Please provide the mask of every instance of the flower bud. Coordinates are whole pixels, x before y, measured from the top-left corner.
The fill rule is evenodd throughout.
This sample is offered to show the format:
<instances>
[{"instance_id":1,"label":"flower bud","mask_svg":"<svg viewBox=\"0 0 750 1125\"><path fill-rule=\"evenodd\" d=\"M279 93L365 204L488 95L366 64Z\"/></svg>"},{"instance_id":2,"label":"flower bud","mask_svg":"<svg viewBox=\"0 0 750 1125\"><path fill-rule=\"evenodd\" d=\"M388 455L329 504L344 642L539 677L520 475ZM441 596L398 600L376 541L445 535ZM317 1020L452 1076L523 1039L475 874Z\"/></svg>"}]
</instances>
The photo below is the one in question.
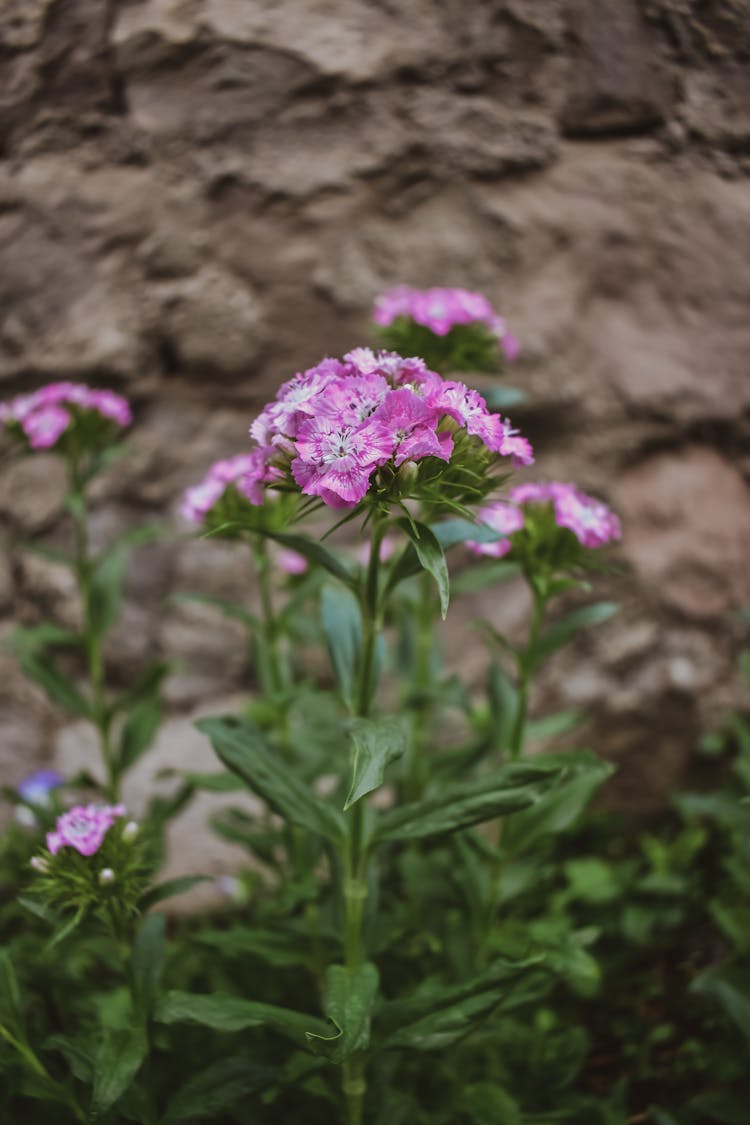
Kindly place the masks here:
<instances>
[{"instance_id":1,"label":"flower bud","mask_svg":"<svg viewBox=\"0 0 750 1125\"><path fill-rule=\"evenodd\" d=\"M35 872L39 873L46 873L49 869L48 861L43 856L33 856L30 861L30 865Z\"/></svg>"},{"instance_id":2,"label":"flower bud","mask_svg":"<svg viewBox=\"0 0 750 1125\"><path fill-rule=\"evenodd\" d=\"M99 875L99 883L103 886L111 885L115 880L115 873L112 868L107 867L102 869Z\"/></svg>"},{"instance_id":3,"label":"flower bud","mask_svg":"<svg viewBox=\"0 0 750 1125\"><path fill-rule=\"evenodd\" d=\"M129 821L122 830L122 840L127 843L132 843L137 837L139 833L139 825L134 821Z\"/></svg>"}]
</instances>

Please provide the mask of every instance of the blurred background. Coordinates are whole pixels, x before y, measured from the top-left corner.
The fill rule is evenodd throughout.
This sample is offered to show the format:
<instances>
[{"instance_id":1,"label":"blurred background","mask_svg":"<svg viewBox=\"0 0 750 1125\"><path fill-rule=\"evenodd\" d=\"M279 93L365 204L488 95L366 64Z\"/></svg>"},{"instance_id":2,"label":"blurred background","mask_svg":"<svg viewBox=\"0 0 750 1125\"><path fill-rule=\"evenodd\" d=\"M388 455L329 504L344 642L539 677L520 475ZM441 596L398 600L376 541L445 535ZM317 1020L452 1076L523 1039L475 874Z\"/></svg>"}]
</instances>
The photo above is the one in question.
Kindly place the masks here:
<instances>
[{"instance_id":1,"label":"blurred background","mask_svg":"<svg viewBox=\"0 0 750 1125\"><path fill-rule=\"evenodd\" d=\"M463 0L4 0L0 14L0 398L65 377L119 390L135 405L132 451L99 487L96 536L148 518L174 519L182 492L214 459L246 450L248 423L282 380L330 355L369 341L372 299L388 285L463 286L485 293L522 343L506 381L527 395L511 415L538 451L532 478L569 480L610 502L624 521L619 575L595 580L598 595L620 600L622 612L551 663L535 703L537 713L572 705L592 713L585 742L620 765L609 799L649 816L690 773L701 733L740 696L735 670L741 627L731 611L750 604L750 183L750 11L747 0ZM169 600L177 590L246 597L247 562L227 545L170 537L137 553L113 653L123 683L150 653L176 653L183 659L167 685L172 717L160 738L169 765L188 753L190 712L247 690L243 629L202 607ZM38 455L0 465L0 633L51 615L64 624L78 613L67 572L14 546L18 539L61 535L63 483L54 457ZM41 762L81 763L83 733L57 716L8 655L0 652L0 774L11 785ZM526 613L519 589L509 586L467 610L511 626ZM448 650L484 662L477 634L448 621Z\"/></svg>"}]
</instances>

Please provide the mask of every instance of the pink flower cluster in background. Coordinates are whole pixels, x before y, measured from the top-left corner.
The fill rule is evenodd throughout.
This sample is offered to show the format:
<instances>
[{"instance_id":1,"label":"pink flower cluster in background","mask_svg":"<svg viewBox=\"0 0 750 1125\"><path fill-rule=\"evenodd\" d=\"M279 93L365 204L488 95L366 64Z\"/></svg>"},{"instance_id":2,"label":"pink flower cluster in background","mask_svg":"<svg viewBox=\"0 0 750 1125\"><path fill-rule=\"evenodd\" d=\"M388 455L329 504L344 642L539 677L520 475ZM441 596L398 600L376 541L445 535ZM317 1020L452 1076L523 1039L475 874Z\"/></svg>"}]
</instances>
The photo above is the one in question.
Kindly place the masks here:
<instances>
[{"instance_id":1,"label":"pink flower cluster in background","mask_svg":"<svg viewBox=\"0 0 750 1125\"><path fill-rule=\"evenodd\" d=\"M508 359L513 360L519 352L518 340L507 330L504 320L496 314L487 298L481 294L460 288L434 288L419 290L403 284L384 293L376 299L372 319L381 326L387 326L400 317L407 317L439 336L446 336L455 326L476 323L482 324L497 336Z\"/></svg>"},{"instance_id":2,"label":"pink flower cluster in background","mask_svg":"<svg viewBox=\"0 0 750 1125\"><path fill-rule=\"evenodd\" d=\"M345 355L342 361L328 358L283 384L272 403L266 406L249 430L258 447L254 452L256 460L244 479L244 491L252 503L260 503L263 484L273 479L274 466L287 462L293 479L305 495L318 496L327 504L337 508L355 505L366 495L374 470L390 461L396 466L430 456L449 462L454 446L452 430L458 425L477 438L491 451L511 458L516 466L534 462L530 443L512 428L508 420L490 412L481 394L462 383L445 379L427 368L423 360L359 347Z\"/></svg>"},{"instance_id":3,"label":"pink flower cluster in background","mask_svg":"<svg viewBox=\"0 0 750 1125\"><path fill-rule=\"evenodd\" d=\"M524 527L523 505L551 502L557 526L569 529L584 547L597 548L621 537L621 526L618 516L603 503L580 491L575 485L558 482L540 483L529 482L511 488L508 501L497 501L478 510L477 522L508 536ZM509 537L490 543L468 542L467 546L475 553L498 558L510 552L511 544Z\"/></svg>"},{"instance_id":4,"label":"pink flower cluster in background","mask_svg":"<svg viewBox=\"0 0 750 1125\"><path fill-rule=\"evenodd\" d=\"M215 462L210 468L202 481L185 492L180 509L181 515L190 522L200 524L224 493L228 485L232 485L254 505L263 504L263 484L279 478L281 473L269 466L265 454L260 450L255 450Z\"/></svg>"},{"instance_id":5,"label":"pink flower cluster in background","mask_svg":"<svg viewBox=\"0 0 750 1125\"><path fill-rule=\"evenodd\" d=\"M72 847L82 855L91 856L99 850L106 834L116 819L125 815L125 806L120 804L112 806L90 804L85 806L75 806L59 817L54 831L47 834L46 840L48 849L52 855L56 855L61 848L67 846Z\"/></svg>"},{"instance_id":6,"label":"pink flower cluster in background","mask_svg":"<svg viewBox=\"0 0 750 1125\"><path fill-rule=\"evenodd\" d=\"M31 393L17 396L9 402L0 404L0 423L16 423L20 425L32 449L45 449L53 447L74 419L74 411L92 411L124 428L132 422L132 413L126 399L107 389L93 389L84 384L68 382L56 382Z\"/></svg>"}]
</instances>

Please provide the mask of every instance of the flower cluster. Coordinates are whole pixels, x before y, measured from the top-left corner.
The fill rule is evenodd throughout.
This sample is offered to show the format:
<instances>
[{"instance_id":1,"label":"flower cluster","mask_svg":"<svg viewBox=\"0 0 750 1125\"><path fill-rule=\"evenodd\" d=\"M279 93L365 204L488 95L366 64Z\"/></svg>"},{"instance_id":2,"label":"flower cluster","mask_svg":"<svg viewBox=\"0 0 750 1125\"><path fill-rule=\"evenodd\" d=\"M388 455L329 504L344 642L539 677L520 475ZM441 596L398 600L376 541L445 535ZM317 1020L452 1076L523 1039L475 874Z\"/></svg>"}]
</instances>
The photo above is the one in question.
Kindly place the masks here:
<instances>
[{"instance_id":1,"label":"flower cluster","mask_svg":"<svg viewBox=\"0 0 750 1125\"><path fill-rule=\"evenodd\" d=\"M249 430L257 445L253 466L246 474L243 487L252 503L261 503L262 485L286 467L301 493L319 497L331 507L351 507L365 498L375 471L390 463L395 471L406 463L431 458L450 463L459 432L463 431L492 454L511 457L515 465L528 465L534 460L530 444L499 415L491 413L479 392L428 369L423 360L358 347L341 360L327 359L282 385L273 402L266 406Z\"/></svg>"},{"instance_id":2,"label":"flower cluster","mask_svg":"<svg viewBox=\"0 0 750 1125\"><path fill-rule=\"evenodd\" d=\"M32 449L45 449L53 447L70 427L81 411L96 414L120 427L128 426L132 420L131 408L125 399L113 392L105 389L93 389L84 384L68 382L56 382L31 393L17 396L9 402L0 404L0 423L19 427Z\"/></svg>"},{"instance_id":3,"label":"flower cluster","mask_svg":"<svg viewBox=\"0 0 750 1125\"><path fill-rule=\"evenodd\" d=\"M263 504L263 485L281 476L280 472L269 465L263 450L256 449L249 452L215 462L200 483L188 489L184 495L180 510L182 516L191 523L202 524L211 510L225 493L230 484L254 505Z\"/></svg>"},{"instance_id":4,"label":"flower cluster","mask_svg":"<svg viewBox=\"0 0 750 1125\"><path fill-rule=\"evenodd\" d=\"M510 535L524 527L525 521L523 510L526 505L550 504L556 525L571 531L583 547L598 548L621 537L620 519L605 504L582 492L575 485L558 482L544 483L525 483L510 489L509 502L497 501L480 509L477 514L478 522L495 530L507 538L487 543L471 542L467 544L474 553L499 558L511 551Z\"/></svg>"},{"instance_id":5,"label":"flower cluster","mask_svg":"<svg viewBox=\"0 0 750 1125\"><path fill-rule=\"evenodd\" d=\"M496 314L487 298L481 294L460 288L433 288L421 290L402 285L384 293L376 299L373 315L376 324L387 327L400 317L405 317L426 328L438 336L445 336L458 325L481 324L497 337L507 358L513 360L519 352L518 340L507 330L504 320Z\"/></svg>"},{"instance_id":6,"label":"flower cluster","mask_svg":"<svg viewBox=\"0 0 750 1125\"><path fill-rule=\"evenodd\" d=\"M49 852L54 856L62 848L68 846L73 848L83 856L92 856L98 851L106 835L116 818L124 816L126 811L122 804L112 806L90 804L86 806L75 806L59 817L54 831L47 834L46 841Z\"/></svg>"}]
</instances>

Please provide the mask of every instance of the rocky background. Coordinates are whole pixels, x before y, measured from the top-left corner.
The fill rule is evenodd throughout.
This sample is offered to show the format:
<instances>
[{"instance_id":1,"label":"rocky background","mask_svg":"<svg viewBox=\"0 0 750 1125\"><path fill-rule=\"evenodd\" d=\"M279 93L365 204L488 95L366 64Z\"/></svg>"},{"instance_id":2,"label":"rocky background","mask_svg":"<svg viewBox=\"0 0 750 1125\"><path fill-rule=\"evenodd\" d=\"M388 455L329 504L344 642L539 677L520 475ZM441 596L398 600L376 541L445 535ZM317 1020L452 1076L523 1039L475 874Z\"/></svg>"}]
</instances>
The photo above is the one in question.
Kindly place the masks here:
<instances>
[{"instance_id":1,"label":"rocky background","mask_svg":"<svg viewBox=\"0 0 750 1125\"><path fill-rule=\"evenodd\" d=\"M745 0L209 0L4 0L0 12L0 392L3 398L58 377L76 378L120 390L136 405L131 454L102 487L94 534L101 540L142 517L174 517L180 493L214 458L245 449L247 426L259 403L296 370L367 340L372 298L390 284L462 285L488 294L524 348L509 378L529 395L513 417L538 448L537 476L569 479L609 500L623 517L622 577L597 582L597 593L619 597L624 611L555 663L539 693L538 706L584 705L595 715L590 742L619 763L616 799L649 812L687 775L701 731L738 695L734 668L741 636L730 610L750 603L750 376L750 4ZM224 546L174 538L136 554L114 670L125 681L149 653L179 653L183 662L167 686L173 718L161 740L162 764L193 754L188 715L197 702L210 710L248 683L242 634L206 610L167 601L179 589L245 597L244 561ZM60 479L52 457L0 465L0 513L7 552L0 557L0 632L51 613L62 622L76 617L66 573L16 547L19 537L64 535ZM20 677L11 658L0 654L0 772L7 785L53 756L64 765L86 758L85 732L67 726ZM480 606L483 613L512 625L524 616L521 592L512 588ZM449 644L482 665L482 648L454 626Z\"/></svg>"}]
</instances>

